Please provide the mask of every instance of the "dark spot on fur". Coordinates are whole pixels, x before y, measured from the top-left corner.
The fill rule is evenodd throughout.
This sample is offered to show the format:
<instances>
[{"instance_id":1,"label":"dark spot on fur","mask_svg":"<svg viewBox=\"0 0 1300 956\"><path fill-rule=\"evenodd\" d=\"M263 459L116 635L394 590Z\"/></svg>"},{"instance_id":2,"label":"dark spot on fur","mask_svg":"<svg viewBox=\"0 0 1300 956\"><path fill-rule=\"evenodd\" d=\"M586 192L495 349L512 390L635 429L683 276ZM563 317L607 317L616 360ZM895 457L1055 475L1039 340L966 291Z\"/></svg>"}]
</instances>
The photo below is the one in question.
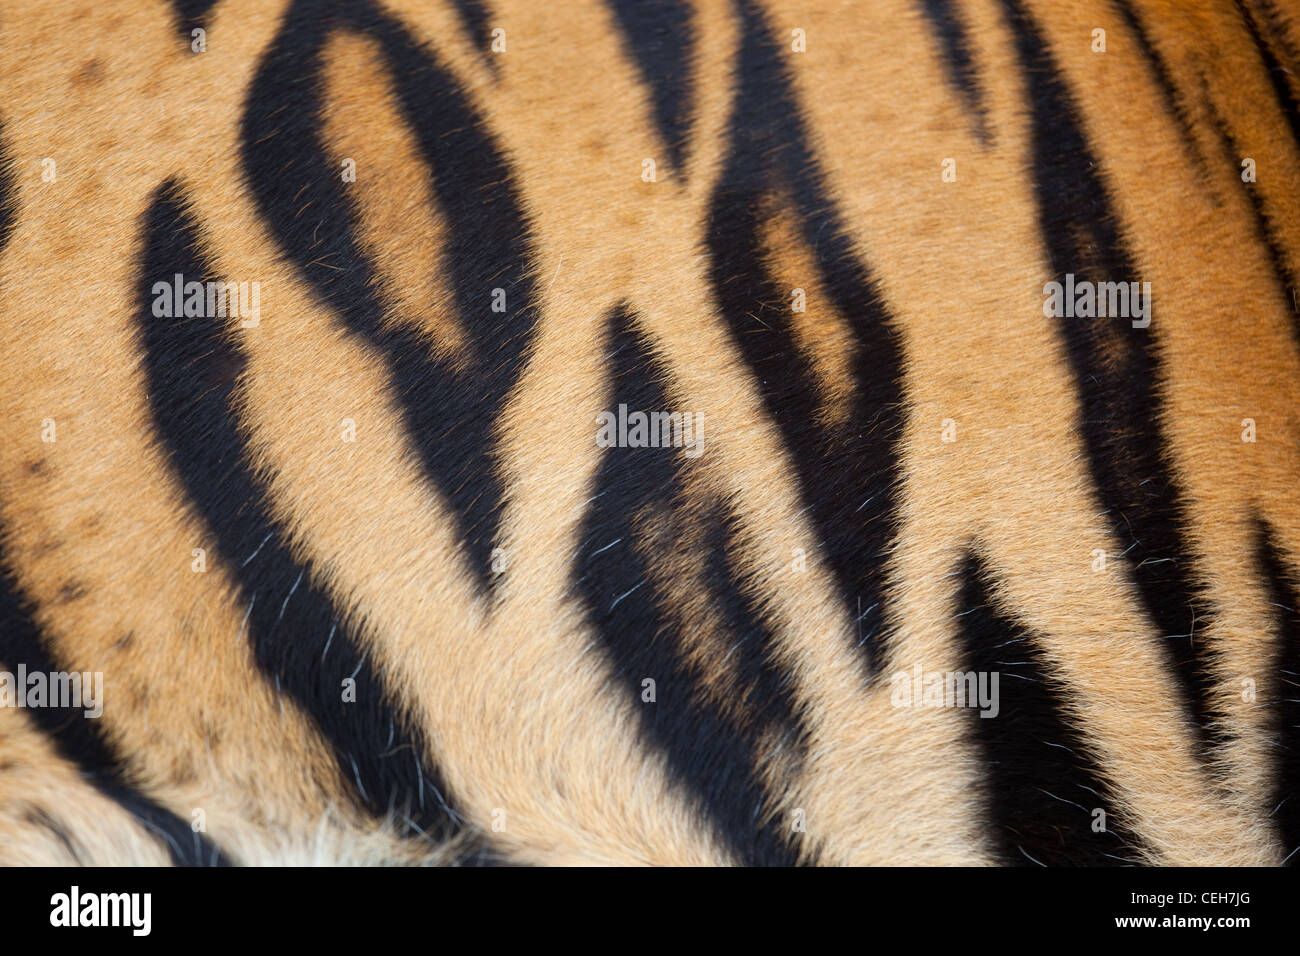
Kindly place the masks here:
<instances>
[{"instance_id":1,"label":"dark spot on fur","mask_svg":"<svg viewBox=\"0 0 1300 956\"><path fill-rule=\"evenodd\" d=\"M116 651L121 651L127 649L133 643L134 637L133 632L128 632L123 635L112 645L112 649Z\"/></svg>"},{"instance_id":2,"label":"dark spot on fur","mask_svg":"<svg viewBox=\"0 0 1300 956\"><path fill-rule=\"evenodd\" d=\"M87 86L96 85L104 79L104 68L102 62L98 57L86 62L72 77L72 85L77 86Z\"/></svg>"},{"instance_id":3,"label":"dark spot on fur","mask_svg":"<svg viewBox=\"0 0 1300 956\"><path fill-rule=\"evenodd\" d=\"M243 354L232 351L222 351L212 355L206 365L205 369L210 384L224 388L232 387L246 366L246 360Z\"/></svg>"},{"instance_id":4,"label":"dark spot on fur","mask_svg":"<svg viewBox=\"0 0 1300 956\"><path fill-rule=\"evenodd\" d=\"M31 554L32 558L43 558L63 547L64 543L63 539L56 537L47 537L38 541L32 549Z\"/></svg>"},{"instance_id":5,"label":"dark spot on fur","mask_svg":"<svg viewBox=\"0 0 1300 956\"><path fill-rule=\"evenodd\" d=\"M27 463L26 468L28 473L34 476L38 476L44 474L46 469L46 460L40 459Z\"/></svg>"},{"instance_id":6,"label":"dark spot on fur","mask_svg":"<svg viewBox=\"0 0 1300 956\"><path fill-rule=\"evenodd\" d=\"M81 599L87 595L87 591L84 585L78 581L67 581L60 589L56 597L56 603L61 605L71 603Z\"/></svg>"}]
</instances>

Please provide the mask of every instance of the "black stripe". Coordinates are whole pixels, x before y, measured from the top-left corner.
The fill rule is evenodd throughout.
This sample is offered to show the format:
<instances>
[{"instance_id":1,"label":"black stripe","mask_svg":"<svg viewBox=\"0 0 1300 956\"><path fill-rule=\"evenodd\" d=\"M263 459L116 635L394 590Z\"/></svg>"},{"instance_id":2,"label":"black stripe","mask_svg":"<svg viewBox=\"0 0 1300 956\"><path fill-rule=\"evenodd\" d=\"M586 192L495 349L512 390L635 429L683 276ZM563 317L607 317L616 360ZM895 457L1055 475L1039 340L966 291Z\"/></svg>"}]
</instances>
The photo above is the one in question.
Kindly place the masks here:
<instances>
[{"instance_id":1,"label":"black stripe","mask_svg":"<svg viewBox=\"0 0 1300 956\"><path fill-rule=\"evenodd\" d=\"M254 80L243 120L242 147L245 168L260 210L286 254L320 298L338 312L346 326L385 356L408 433L426 471L450 505L474 576L485 592L491 590L490 554L500 525L504 491L495 454L494 428L509 391L521 373L538 321L527 224L502 156L451 76L393 20L366 2L338 6L330 0L300 0L291 7ZM454 310L471 344L462 366L433 354L422 336L405 325L383 322L385 306L375 289L376 267L358 244L355 210L322 142L322 48L332 31L356 29L380 43L402 111L430 168L434 191L450 235L444 257L455 302L430 305ZM494 288L505 289L507 311L491 312ZM377 169L361 175L384 175Z\"/></svg>"},{"instance_id":2,"label":"black stripe","mask_svg":"<svg viewBox=\"0 0 1300 956\"><path fill-rule=\"evenodd\" d=\"M1289 307L1294 335L1300 342L1300 301L1297 297L1300 284L1284 253L1282 241L1272 219L1265 211L1259 184L1241 182L1251 206L1256 234L1268 250L1272 269ZM1252 13L1236 0L1237 11L1258 52L1273 89L1276 105L1287 122L1295 149L1300 152L1300 102L1285 78L1292 72L1279 63L1270 46L1261 36ZM1208 83L1201 76L1203 97L1231 167L1237 172L1244 156L1208 91ZM1272 38L1282 47L1289 61L1298 63L1276 11L1267 0L1257 0Z\"/></svg>"},{"instance_id":3,"label":"black stripe","mask_svg":"<svg viewBox=\"0 0 1300 956\"><path fill-rule=\"evenodd\" d=\"M207 837L193 830L186 822L145 795L129 777L125 763L115 751L97 721L84 716L84 708L45 706L25 710L34 725L50 740L59 756L75 765L90 785L129 813L166 847L175 866L226 865L230 863ZM0 528L0 669L13 673L23 664L29 673L51 674L68 670L53 658L49 642L35 621L30 604L25 600L6 554L4 531ZM111 699L104 701L106 715L112 708Z\"/></svg>"},{"instance_id":4,"label":"black stripe","mask_svg":"<svg viewBox=\"0 0 1300 956\"><path fill-rule=\"evenodd\" d=\"M1203 180L1206 167L1193 131L1191 122L1179 97L1167 64L1149 35L1138 13L1129 0L1112 0L1137 41L1137 48L1149 65L1165 104L1166 112L1175 120L1188 157L1196 167L1197 176Z\"/></svg>"},{"instance_id":5,"label":"black stripe","mask_svg":"<svg viewBox=\"0 0 1300 956\"><path fill-rule=\"evenodd\" d=\"M772 743L783 742L780 755L797 763L806 748L806 737L788 679L773 660L774 637L756 606L742 587L729 556L735 548L735 518L721 502L693 500L685 482L690 462L678 448L610 448L604 451L576 559L574 588L583 600L619 679L634 696L647 741L665 751L671 773L745 864L790 865L801 859L789 818L783 817L779 797L766 789L757 768L772 756ZM610 317L612 339L607 360L615 384L610 408L626 403L628 411L669 411L666 371L654 358L628 312L620 306ZM690 656L691 642L719 639L690 632L673 614L673 607L709 602L720 618L719 633L728 642L731 673L706 675ZM657 594L651 556L666 559L671 543L698 539L702 542L704 594L696 593L694 578L684 573L679 594ZM657 701L642 702L642 680L656 681ZM815 852L807 847L801 857L810 860Z\"/></svg>"},{"instance_id":6,"label":"black stripe","mask_svg":"<svg viewBox=\"0 0 1300 956\"><path fill-rule=\"evenodd\" d=\"M456 9L464 28L471 38L476 48L484 52L487 65L495 73L498 69L497 54L490 53L490 32L487 10L482 0L451 0Z\"/></svg>"},{"instance_id":7,"label":"black stripe","mask_svg":"<svg viewBox=\"0 0 1300 956\"><path fill-rule=\"evenodd\" d=\"M896 484L900 473L900 436L904 413L901 344L868 271L855 255L843 223L822 183L781 58L752 0L737 0L744 25L738 70L739 88L729 131L730 155L711 202L708 241L711 280L718 305L739 350L756 377L765 405L789 447L801 494L845 603L858 617L859 643L871 668L880 663L876 647L884 627L885 553L895 533ZM855 391L846 425L826 425L817 413L817 383L809 362L795 342L789 312L791 290L779 288L764 263L760 235L765 202L778 195L787 196L799 218L803 236L833 306L846 320L853 338L852 371Z\"/></svg>"},{"instance_id":8,"label":"black stripe","mask_svg":"<svg viewBox=\"0 0 1300 956\"><path fill-rule=\"evenodd\" d=\"M1287 122L1295 149L1300 152L1300 98L1296 91L1300 86L1300 78L1295 78L1295 86L1288 82L1288 77L1295 77L1295 70L1300 69L1300 57L1291 45L1282 21L1270 0L1255 0L1253 5L1259 7L1266 25L1269 29L1269 38L1281 48L1288 61L1288 66L1279 62L1270 44L1262 39L1252 11L1247 10L1240 0L1235 0L1237 10L1259 54L1271 84L1277 106Z\"/></svg>"},{"instance_id":9,"label":"black stripe","mask_svg":"<svg viewBox=\"0 0 1300 956\"><path fill-rule=\"evenodd\" d=\"M175 865L225 865L229 862L207 838L191 829L185 822L144 795L129 782L123 761L115 754L99 726L75 708L42 707L28 711L38 729L47 734L60 756L75 764L97 790L120 805L152 833L163 840ZM55 663L47 642L21 592L6 553L7 542L4 529L0 527L0 667L13 670L21 663L31 672L53 673L64 670ZM7 246L18 218L18 200L14 167L6 146L0 140L0 253Z\"/></svg>"},{"instance_id":10,"label":"black stripe","mask_svg":"<svg viewBox=\"0 0 1300 956\"><path fill-rule=\"evenodd\" d=\"M976 134L982 145L989 146L992 141L988 112L978 74L971 51L971 46L965 23L959 8L949 0L918 0L918 4L940 45L944 67L950 83L957 89L965 103Z\"/></svg>"},{"instance_id":11,"label":"black stripe","mask_svg":"<svg viewBox=\"0 0 1300 956\"><path fill-rule=\"evenodd\" d=\"M311 717L332 746L343 781L355 787L359 803L378 816L392 810L409 815L414 826L434 839L448 837L458 829L458 817L446 802L446 788L437 769L429 762L427 742L417 726L389 700L371 659L342 620L317 572L292 557L288 532L267 513L268 490L253 469L238 422L237 383L247 358L223 319L200 316L156 317L153 312L155 282L171 283L176 273L191 281L216 281L220 279L203 256L199 226L185 209L185 199L177 182L161 186L146 217L144 255L140 273L138 312L151 409L169 460L207 526L208 546L238 580L246 630L257 664L278 690L287 694ZM343 702L343 680L355 679L355 702Z\"/></svg>"},{"instance_id":12,"label":"black stripe","mask_svg":"<svg viewBox=\"0 0 1300 956\"><path fill-rule=\"evenodd\" d=\"M1283 854L1289 865L1300 865L1300 594L1297 590L1295 572L1284 564L1272 530L1265 520L1257 518L1257 559L1268 589L1268 597L1276 618L1276 670L1263 693L1273 695L1276 702L1273 727L1277 750L1276 765L1270 811L1283 846Z\"/></svg>"},{"instance_id":13,"label":"black stripe","mask_svg":"<svg viewBox=\"0 0 1300 956\"><path fill-rule=\"evenodd\" d=\"M655 118L675 169L684 171L693 97L692 67L694 43L690 5L683 0L608 0L624 38L652 92Z\"/></svg>"},{"instance_id":14,"label":"black stripe","mask_svg":"<svg viewBox=\"0 0 1300 956\"><path fill-rule=\"evenodd\" d=\"M24 815L24 822L32 826L44 828L59 840L77 866L86 866L89 854L86 849L69 829L61 821L50 815L44 807L33 806Z\"/></svg>"},{"instance_id":15,"label":"black stripe","mask_svg":"<svg viewBox=\"0 0 1300 956\"><path fill-rule=\"evenodd\" d=\"M1238 174L1235 179L1239 182L1248 201L1252 215L1252 224L1256 238L1268 253L1270 266L1280 294L1287 304L1296 341L1300 343L1300 304L1297 300L1297 279L1288 262L1272 219L1265 210L1258 183L1244 182ZM1208 85L1203 75L1201 80L1204 105L1220 143L1227 164L1235 172L1240 170L1239 164L1244 155L1208 90Z\"/></svg>"},{"instance_id":16,"label":"black stripe","mask_svg":"<svg viewBox=\"0 0 1300 956\"><path fill-rule=\"evenodd\" d=\"M2 137L0 137L0 252L3 252L9 241L19 216L19 209L16 168L14 162ZM3 122L0 120L0 134L3 130Z\"/></svg>"},{"instance_id":17,"label":"black stripe","mask_svg":"<svg viewBox=\"0 0 1300 956\"><path fill-rule=\"evenodd\" d=\"M188 47L192 39L192 31L196 28L206 28L206 22L211 9L217 4L218 0L171 0L178 29Z\"/></svg>"},{"instance_id":18,"label":"black stripe","mask_svg":"<svg viewBox=\"0 0 1300 956\"><path fill-rule=\"evenodd\" d=\"M1211 735L1211 681L1208 645L1192 632L1208 615L1207 603L1196 583L1191 551L1185 537L1183 495L1166 454L1167 440L1160 423L1160 363L1153 333L1158 316L1153 309L1151 328L1135 329L1129 317L1059 319L1082 408L1082 431L1097 492L1110 518L1147 611L1158 630L1181 685L1183 698L1205 744ZM1063 282L1066 272L1091 282L1126 282L1140 279L1123 241L1117 216L1082 128L1079 113L1037 27L1018 0L1003 0L1008 22L1012 25L1032 107L1033 169L1040 227L1055 280Z\"/></svg>"},{"instance_id":19,"label":"black stripe","mask_svg":"<svg viewBox=\"0 0 1300 956\"><path fill-rule=\"evenodd\" d=\"M981 674L998 674L997 715L986 717L971 707L971 733L985 765L984 797L992 827L992 843L1001 863L1019 865L1113 865L1137 861L1133 837L1116 814L1106 784L1088 750L1085 737L1062 697L1068 689L1054 677L1053 670L1029 631L994 605L992 576L981 558L972 552L965 556L959 573L962 583L956 626L965 668ZM1104 832L1093 832L1097 809L1104 811Z\"/></svg>"}]
</instances>

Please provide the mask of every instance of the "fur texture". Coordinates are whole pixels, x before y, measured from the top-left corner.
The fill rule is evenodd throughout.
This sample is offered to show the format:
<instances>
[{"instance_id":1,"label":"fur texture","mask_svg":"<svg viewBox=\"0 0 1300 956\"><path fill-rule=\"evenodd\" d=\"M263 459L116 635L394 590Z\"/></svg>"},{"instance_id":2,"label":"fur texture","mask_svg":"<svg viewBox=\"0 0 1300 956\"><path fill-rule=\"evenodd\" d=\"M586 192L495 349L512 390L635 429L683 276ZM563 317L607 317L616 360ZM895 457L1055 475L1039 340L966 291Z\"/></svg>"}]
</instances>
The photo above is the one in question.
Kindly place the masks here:
<instances>
[{"instance_id":1,"label":"fur texture","mask_svg":"<svg viewBox=\"0 0 1300 956\"><path fill-rule=\"evenodd\" d=\"M103 673L103 716L0 706L0 863L827 864L1275 864L1300 857L1300 617L1300 306L1300 18L1279 0L564 0L226 0L14 2L0 8L0 667ZM1045 315L1046 283L1150 282L1150 321ZM1000 711L899 705L897 677L914 671L999 673ZM618 410L692 413L701 447L601 447L598 421ZM258 283L257 318L160 309L157 298L178 273L188 282Z\"/></svg>"}]
</instances>

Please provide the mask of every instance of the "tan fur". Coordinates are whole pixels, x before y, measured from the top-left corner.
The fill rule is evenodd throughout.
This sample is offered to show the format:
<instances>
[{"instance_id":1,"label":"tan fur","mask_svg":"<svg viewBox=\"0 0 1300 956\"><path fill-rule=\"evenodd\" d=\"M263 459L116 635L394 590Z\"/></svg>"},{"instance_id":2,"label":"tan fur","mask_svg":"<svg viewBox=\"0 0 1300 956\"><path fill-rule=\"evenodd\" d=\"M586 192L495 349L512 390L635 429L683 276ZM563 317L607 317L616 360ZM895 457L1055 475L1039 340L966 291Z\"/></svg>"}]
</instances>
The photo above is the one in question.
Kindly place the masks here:
<instances>
[{"instance_id":1,"label":"tan fur","mask_svg":"<svg viewBox=\"0 0 1300 956\"><path fill-rule=\"evenodd\" d=\"M508 157L534 236L542 322L531 360L495 427L508 486L499 601L479 602L448 508L423 477L378 355L344 331L281 256L243 181L239 155L241 103L285 4L222 0L208 22L209 52L194 57L177 41L171 8L158 2L0 4L0 121L17 182L19 220L0 265L0 514L19 581L68 667L106 672L105 730L143 791L185 820L202 807L212 836L240 862L444 862L452 848L398 842L356 807L317 729L255 668L229 568L190 573L191 549L210 546L153 433L133 316L141 216L159 183L180 176L219 272L263 282L261 326L238 332L250 361L239 386L241 426L299 558L313 563L428 741L470 826L520 863L735 863L638 734L636 703L612 678L571 590L568 570L600 458L588 422L613 403L602 317L626 301L672 377L673 405L704 413L707 449L689 473L697 500L729 500L741 521L743 582L770 616L810 732L809 758L794 772L778 741L764 741L783 810L806 810L809 842L828 863L972 864L990 859L964 715L891 707L888 682L865 686L852 627L798 500L790 455L713 307L700 238L725 147L738 27L729 2L695 0L696 91L688 169L672 169L656 131L647 90L600 0L494 0L486 6L510 43L492 76L447 3L384 3L452 72ZM1208 769L1197 762L1156 638L1125 575L1091 573L1092 551L1121 552L1092 499L1072 374L1039 293L1048 274L1032 195L1025 90L998 3L962 3L997 139L981 149L914 2L769 2L762 4L779 45L795 26L809 32L808 53L788 58L801 116L857 254L870 263L902 335L909 402L886 670L959 669L949 576L973 539L998 571L998 597L1038 633L1129 827L1151 844L1150 864L1276 864L1286 855L1269 826L1268 692L1245 704L1240 682L1271 665L1273 617L1255 564L1248 505L1268 515L1295 575L1300 563L1298 357L1292 307L1278 296L1237 179L1203 117L1192 113L1208 176L1198 173L1120 19L1105 4L1032 2L1103 168L1135 257L1160 295L1165 420L1205 584L1221 615L1202 637L1221 653L1215 714L1239 735ZM362 232L394 321L418 328L432 353L459 356L469 347L439 272L447 225L429 217L434 191L368 40L338 35L327 49L325 139L332 163L355 158ZM1258 191L1300 273L1300 162L1231 4L1137 3L1190 105L1205 91L1260 169ZM78 778L22 716L0 710L0 862L167 862L159 843ZM782 289L804 288L809 306L794 328L818 375L822 416L840 422L853 383L844 358L848 330L817 280L791 209L771 208L763 248ZM685 598L675 610L698 664L725 692L729 667L708 607ZM699 575L693 540L655 549L660 590ZM36 806L75 837L75 854L30 820ZM1089 52L1089 31L1107 28L1110 53ZM58 160L58 182L41 182L41 158ZM1239 440L1243 417L1258 422L1258 443ZM957 183L939 180L944 158L957 158ZM639 179L645 157L658 159L658 182ZM39 441L44 418L57 420L58 442ZM343 419L355 421L358 441L339 442ZM956 421L957 442L940 441L943 420ZM807 571L790 568L796 548L807 550Z\"/></svg>"}]
</instances>

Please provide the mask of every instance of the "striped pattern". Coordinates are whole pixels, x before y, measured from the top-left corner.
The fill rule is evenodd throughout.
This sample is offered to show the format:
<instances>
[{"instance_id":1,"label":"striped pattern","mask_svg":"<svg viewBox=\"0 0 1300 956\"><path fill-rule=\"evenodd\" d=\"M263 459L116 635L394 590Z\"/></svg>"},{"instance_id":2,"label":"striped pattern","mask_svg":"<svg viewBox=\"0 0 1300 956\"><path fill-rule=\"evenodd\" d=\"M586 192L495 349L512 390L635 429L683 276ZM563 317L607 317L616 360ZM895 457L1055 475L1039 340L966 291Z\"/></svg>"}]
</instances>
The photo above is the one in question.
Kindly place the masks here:
<instances>
[{"instance_id":1,"label":"striped pattern","mask_svg":"<svg viewBox=\"0 0 1300 956\"><path fill-rule=\"evenodd\" d=\"M105 712L0 709L0 861L221 863L265 862L1086 865L1293 862L1299 859L1300 425L1295 421L1300 345L1295 276L1300 273L1300 20L1272 0L1206 0L1174 13L1155 0L1059 5L1042 0L878 0L869 11L775 0L383 2L223 0L0 12L0 452L0 669L102 671ZM1044 284L1150 282L1152 319L1044 315ZM594 442L602 413L692 413L702 450ZM178 274L186 281L259 284L260 316L167 313L155 301ZM913 674L998 674L996 715L911 695Z\"/></svg>"}]
</instances>

